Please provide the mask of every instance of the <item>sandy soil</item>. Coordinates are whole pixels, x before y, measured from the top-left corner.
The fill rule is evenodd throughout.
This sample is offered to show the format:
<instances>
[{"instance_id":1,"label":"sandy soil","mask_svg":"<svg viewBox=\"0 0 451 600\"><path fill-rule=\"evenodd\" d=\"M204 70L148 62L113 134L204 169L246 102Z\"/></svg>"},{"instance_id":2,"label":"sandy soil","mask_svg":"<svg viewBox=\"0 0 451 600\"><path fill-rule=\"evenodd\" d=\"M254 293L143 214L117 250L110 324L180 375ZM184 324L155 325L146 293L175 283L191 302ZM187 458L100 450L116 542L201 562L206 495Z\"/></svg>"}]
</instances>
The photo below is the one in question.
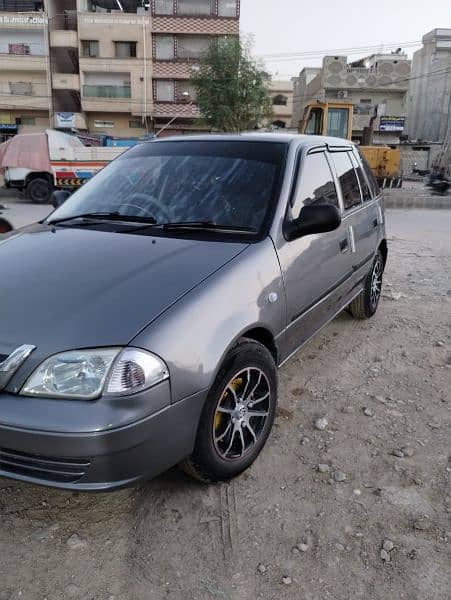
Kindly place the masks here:
<instances>
[{"instance_id":1,"label":"sandy soil","mask_svg":"<svg viewBox=\"0 0 451 600\"><path fill-rule=\"evenodd\" d=\"M249 472L229 484L206 487L190 480L176 469L153 481L125 491L100 496L56 491L0 479L0 600L55 600L71 598L102 600L222 599L227 600L386 600L444 600L450 598L451 496L449 486L451 355L451 211L389 211L390 256L383 299L377 316L369 322L354 322L348 314L341 315L281 370L279 415L266 449ZM327 417L328 425L323 432L314 428L317 417Z\"/></svg>"}]
</instances>

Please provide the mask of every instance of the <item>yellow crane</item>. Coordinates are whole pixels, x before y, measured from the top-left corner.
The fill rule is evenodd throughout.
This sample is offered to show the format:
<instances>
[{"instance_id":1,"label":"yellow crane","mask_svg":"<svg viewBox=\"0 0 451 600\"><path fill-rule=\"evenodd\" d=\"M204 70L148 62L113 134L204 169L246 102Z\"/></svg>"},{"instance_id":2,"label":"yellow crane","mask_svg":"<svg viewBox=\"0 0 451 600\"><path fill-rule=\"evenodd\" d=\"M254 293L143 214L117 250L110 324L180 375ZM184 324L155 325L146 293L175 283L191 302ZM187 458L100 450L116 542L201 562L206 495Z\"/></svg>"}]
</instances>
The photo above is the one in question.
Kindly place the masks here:
<instances>
[{"instance_id":1,"label":"yellow crane","mask_svg":"<svg viewBox=\"0 0 451 600\"><path fill-rule=\"evenodd\" d=\"M352 128L354 107L352 103L330 102L318 102L307 104L302 119L299 123L299 132L308 135L322 135L342 138L352 140ZM398 187L402 186L401 167L401 157L400 150L384 146L371 145L372 127L375 117L371 118L369 129L364 133L364 142L359 148L369 164L381 187Z\"/></svg>"}]
</instances>

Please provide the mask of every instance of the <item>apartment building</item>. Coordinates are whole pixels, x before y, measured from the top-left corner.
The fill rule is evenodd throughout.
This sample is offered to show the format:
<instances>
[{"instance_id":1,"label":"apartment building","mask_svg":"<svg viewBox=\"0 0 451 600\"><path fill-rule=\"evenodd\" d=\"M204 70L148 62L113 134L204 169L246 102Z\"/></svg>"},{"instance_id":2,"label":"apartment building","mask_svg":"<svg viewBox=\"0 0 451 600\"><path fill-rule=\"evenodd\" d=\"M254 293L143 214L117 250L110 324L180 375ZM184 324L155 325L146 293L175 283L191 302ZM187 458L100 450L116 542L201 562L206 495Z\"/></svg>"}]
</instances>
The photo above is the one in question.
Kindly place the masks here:
<instances>
[{"instance_id":1,"label":"apartment building","mask_svg":"<svg viewBox=\"0 0 451 600\"><path fill-rule=\"evenodd\" d=\"M412 67L412 77L408 97L408 119L407 132L410 139L451 144L450 134L451 130L451 28L434 30L423 36L423 47L414 53Z\"/></svg>"},{"instance_id":2,"label":"apartment building","mask_svg":"<svg viewBox=\"0 0 451 600\"><path fill-rule=\"evenodd\" d=\"M200 130L199 115L190 78L200 58L215 38L239 35L240 0L0 0L0 136L52 127L64 129L73 129L124 137L136 137L165 128L164 135Z\"/></svg>"},{"instance_id":3,"label":"apartment building","mask_svg":"<svg viewBox=\"0 0 451 600\"><path fill-rule=\"evenodd\" d=\"M362 141L364 129L372 124L374 129L373 142L380 144L390 144L397 143L404 129L406 113L406 98L411 70L411 61L400 49L394 53L377 54L349 63L346 56L325 56L320 69L304 69L294 81L294 106L292 127L297 127L307 104L317 101L353 103L354 113L352 138L358 143Z\"/></svg>"},{"instance_id":4,"label":"apartment building","mask_svg":"<svg viewBox=\"0 0 451 600\"><path fill-rule=\"evenodd\" d=\"M273 114L272 123L272 127L279 129L289 128L291 123L293 110L293 82L289 80L273 80L271 84L271 97Z\"/></svg>"}]
</instances>

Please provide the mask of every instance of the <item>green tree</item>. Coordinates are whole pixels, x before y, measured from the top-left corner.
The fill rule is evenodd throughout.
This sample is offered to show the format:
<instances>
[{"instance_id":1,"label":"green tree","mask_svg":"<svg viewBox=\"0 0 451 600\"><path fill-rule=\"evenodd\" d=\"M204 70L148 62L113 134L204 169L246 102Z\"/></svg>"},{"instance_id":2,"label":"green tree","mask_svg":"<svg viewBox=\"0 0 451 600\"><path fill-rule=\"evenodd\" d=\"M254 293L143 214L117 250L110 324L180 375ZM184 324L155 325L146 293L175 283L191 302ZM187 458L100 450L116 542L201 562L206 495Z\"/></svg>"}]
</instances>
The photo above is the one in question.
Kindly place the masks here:
<instances>
[{"instance_id":1,"label":"green tree","mask_svg":"<svg viewBox=\"0 0 451 600\"><path fill-rule=\"evenodd\" d=\"M238 38L224 38L214 41L201 61L198 72L193 75L192 79L197 95L197 103L204 121L214 130L225 132L238 132L255 128L271 116L272 108L269 92L271 77L251 56L251 44Z\"/></svg>"}]
</instances>

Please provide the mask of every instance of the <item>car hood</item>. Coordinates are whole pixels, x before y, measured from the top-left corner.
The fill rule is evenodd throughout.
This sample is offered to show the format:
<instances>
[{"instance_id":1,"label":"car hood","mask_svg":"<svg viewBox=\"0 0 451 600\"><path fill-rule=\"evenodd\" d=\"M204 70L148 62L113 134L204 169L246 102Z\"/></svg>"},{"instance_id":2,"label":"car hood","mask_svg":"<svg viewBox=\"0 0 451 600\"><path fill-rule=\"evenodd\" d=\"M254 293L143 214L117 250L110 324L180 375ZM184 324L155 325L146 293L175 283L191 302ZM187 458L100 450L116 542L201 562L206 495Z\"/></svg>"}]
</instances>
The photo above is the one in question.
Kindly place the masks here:
<instances>
[{"instance_id":1,"label":"car hood","mask_svg":"<svg viewBox=\"0 0 451 600\"><path fill-rule=\"evenodd\" d=\"M241 252L248 244L191 240L93 230L69 227L54 228L43 225L35 225L13 233L0 240L0 354L7 354L23 343L37 346L36 354L47 355L69 349L103 346L118 346L127 344L147 325L183 296Z\"/></svg>"}]
</instances>

